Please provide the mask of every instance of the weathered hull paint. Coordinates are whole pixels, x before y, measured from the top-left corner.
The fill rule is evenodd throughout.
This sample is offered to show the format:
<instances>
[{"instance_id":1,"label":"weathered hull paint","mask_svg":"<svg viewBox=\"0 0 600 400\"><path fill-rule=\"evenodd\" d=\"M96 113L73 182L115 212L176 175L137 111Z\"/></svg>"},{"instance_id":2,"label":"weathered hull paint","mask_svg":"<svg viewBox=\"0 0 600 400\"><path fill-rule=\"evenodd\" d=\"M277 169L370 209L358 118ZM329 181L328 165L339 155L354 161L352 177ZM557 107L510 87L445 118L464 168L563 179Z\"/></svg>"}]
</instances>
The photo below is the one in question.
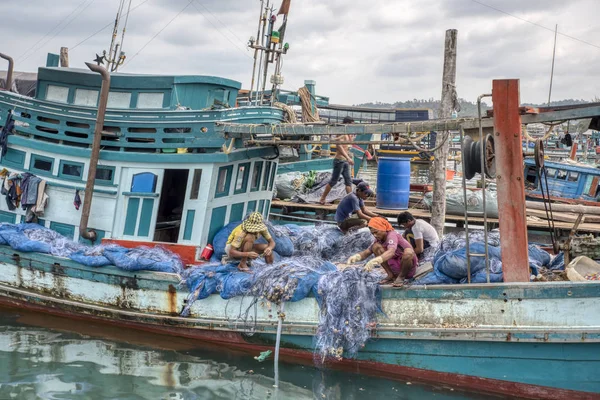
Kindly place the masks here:
<instances>
[{"instance_id":1,"label":"weathered hull paint","mask_svg":"<svg viewBox=\"0 0 600 400\"><path fill-rule=\"evenodd\" d=\"M330 366L367 374L459 386L489 392L536 398L600 398L600 379L593 373L600 368L600 315L596 311L600 284L533 284L450 286L403 290L383 290L383 306L386 316L382 316L373 337L354 359L345 359ZM258 305L254 323L239 318L252 304L249 298L222 299L215 295L195 303L189 319L178 316L188 294L176 275L147 272L129 273L110 267L95 269L82 266L67 260L45 255L17 253L0 245L0 303L76 319L89 320L162 334L193 338L255 353L272 347L277 322L273 313ZM282 356L292 361L312 362L312 339L318 323L319 309L314 297L287 305L282 340Z\"/></svg>"}]
</instances>

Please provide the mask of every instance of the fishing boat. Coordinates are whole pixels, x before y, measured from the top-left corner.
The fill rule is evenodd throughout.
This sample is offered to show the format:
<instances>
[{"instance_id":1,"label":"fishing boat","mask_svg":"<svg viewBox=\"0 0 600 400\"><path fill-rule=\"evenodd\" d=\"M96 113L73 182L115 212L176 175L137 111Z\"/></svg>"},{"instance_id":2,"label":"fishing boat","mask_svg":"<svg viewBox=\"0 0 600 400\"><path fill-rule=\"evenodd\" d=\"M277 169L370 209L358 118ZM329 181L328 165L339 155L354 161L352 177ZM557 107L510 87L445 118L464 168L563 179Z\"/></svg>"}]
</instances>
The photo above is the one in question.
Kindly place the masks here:
<instances>
[{"instance_id":1,"label":"fishing boat","mask_svg":"<svg viewBox=\"0 0 600 400\"><path fill-rule=\"evenodd\" d=\"M581 163L555 162L545 162L545 172L540 177L536 171L535 161L531 159L525 159L525 166L524 174L527 184L531 185L527 193L527 197L534 200L538 200L542 199L543 195L549 196L552 201L593 206L600 206L600 169Z\"/></svg>"},{"instance_id":2,"label":"fishing boat","mask_svg":"<svg viewBox=\"0 0 600 400\"><path fill-rule=\"evenodd\" d=\"M257 126L267 130L284 119L281 109L257 104L233 108L240 84L220 77L142 76L109 72L90 64L93 71L60 68L52 63L38 71L36 97L28 97L5 90L0 92L0 113L5 153L0 160L8 178L31 173L44 180L49 201L42 216L40 211L0 204L1 221L10 224L31 220L74 240L89 243L115 243L125 247L162 246L178 254L185 264L197 265L200 251L225 225L254 210L268 216L279 152L274 144L253 146ZM347 368L360 373L462 387L507 395L554 399L597 398L600 388L600 315L597 311L600 283L564 282L530 283L524 223L519 222L518 208L504 209L500 204L500 228L510 232L503 243L505 282L494 284L415 286L404 290L382 289L382 313L368 340L355 358L341 356L326 366ZM225 299L215 294L188 305L189 292L176 272L128 271L109 265L98 269L61 256L17 250L9 243L0 245L0 303L37 312L173 336L188 337L254 353L276 347L283 359L313 363L313 337L319 326L321 307L313 295L289 304L277 314L266 308L254 307L255 315L240 319L240 311L257 304L250 296ZM506 104L518 104L518 94L499 85L515 86L513 81L494 81L494 106L511 114L509 118L498 118L499 123L516 122L519 113ZM499 135L497 148L519 154L515 144ZM516 169L499 156L498 175L509 176ZM350 134L372 135L368 124L348 127ZM223 124L246 129L247 136L225 128ZM498 125L496 131L510 131L507 126ZM80 191L84 206L79 210ZM283 124L277 128L296 130Z\"/></svg>"}]
</instances>

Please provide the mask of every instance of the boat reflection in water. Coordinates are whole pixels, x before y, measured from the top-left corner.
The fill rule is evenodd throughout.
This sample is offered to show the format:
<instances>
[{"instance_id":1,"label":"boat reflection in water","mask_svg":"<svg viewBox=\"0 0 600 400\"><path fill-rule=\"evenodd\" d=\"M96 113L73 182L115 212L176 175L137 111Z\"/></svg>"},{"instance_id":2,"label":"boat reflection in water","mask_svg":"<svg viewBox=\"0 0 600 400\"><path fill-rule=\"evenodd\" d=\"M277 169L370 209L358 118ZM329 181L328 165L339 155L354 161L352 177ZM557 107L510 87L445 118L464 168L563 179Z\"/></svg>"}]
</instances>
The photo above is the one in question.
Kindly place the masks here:
<instances>
[{"instance_id":1,"label":"boat reflection in water","mask_svg":"<svg viewBox=\"0 0 600 400\"><path fill-rule=\"evenodd\" d=\"M0 308L0 399L153 399L359 399L367 396L412 398L419 399L435 395L437 399L482 399L486 396L465 394L448 390L398 382L335 371L321 371L311 367L284 364L280 366L281 378L278 390L274 387L272 359L260 364L248 355L235 354L215 347L198 347L198 343L188 340L128 331L114 327L75 322L59 318L20 313Z\"/></svg>"}]
</instances>

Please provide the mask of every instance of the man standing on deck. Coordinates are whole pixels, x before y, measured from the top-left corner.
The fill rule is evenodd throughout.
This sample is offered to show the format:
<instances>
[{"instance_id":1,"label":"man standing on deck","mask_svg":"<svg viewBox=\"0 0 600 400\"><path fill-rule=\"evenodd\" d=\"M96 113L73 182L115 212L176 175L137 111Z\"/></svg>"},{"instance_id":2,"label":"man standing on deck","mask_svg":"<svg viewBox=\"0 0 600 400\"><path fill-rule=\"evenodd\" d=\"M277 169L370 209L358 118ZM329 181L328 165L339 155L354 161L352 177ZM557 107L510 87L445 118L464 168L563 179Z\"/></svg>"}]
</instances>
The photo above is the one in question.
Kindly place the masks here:
<instances>
[{"instance_id":1,"label":"man standing on deck","mask_svg":"<svg viewBox=\"0 0 600 400\"><path fill-rule=\"evenodd\" d=\"M403 236L413 247L418 257L422 256L425 249L432 247L437 247L439 243L439 237L435 229L430 224L423 220L414 218L410 212L406 211L398 215L397 220L399 227L406 229Z\"/></svg>"},{"instance_id":2,"label":"man standing on deck","mask_svg":"<svg viewBox=\"0 0 600 400\"><path fill-rule=\"evenodd\" d=\"M354 263L364 260L372 254L377 256L365 264L364 269L369 272L377 265L381 265L387 273L387 277L378 283L381 284L388 284L393 283L394 287L401 287L405 285L407 281L413 278L416 272L418 264L417 258L410 244L398 233L393 228L386 218L380 217L375 217L370 220L368 224L369 228L376 241L367 249L350 257L347 261L348 265Z\"/></svg>"},{"instance_id":3,"label":"man standing on deck","mask_svg":"<svg viewBox=\"0 0 600 400\"><path fill-rule=\"evenodd\" d=\"M338 144L336 147L336 151L333 163L333 169L330 181L325 187L325 189L319 201L319 203L323 205L326 203L326 199L333 186L337 184L340 175L343 177L347 194L351 193L352 189L352 184L350 170L350 166L355 164L349 152L349 145L345 144ZM334 140L339 141L352 141L351 135L343 134L345 135L340 135ZM343 124L350 124L355 123L353 119L349 117L345 117L343 120Z\"/></svg>"},{"instance_id":4,"label":"man standing on deck","mask_svg":"<svg viewBox=\"0 0 600 400\"><path fill-rule=\"evenodd\" d=\"M357 185L355 193L349 193L339 203L336 210L335 219L340 230L345 234L351 229L357 229L366 226L369 220L378 216L365 208L364 200L366 199L374 194L367 183L363 181ZM357 217L352 216L356 213Z\"/></svg>"}]
</instances>

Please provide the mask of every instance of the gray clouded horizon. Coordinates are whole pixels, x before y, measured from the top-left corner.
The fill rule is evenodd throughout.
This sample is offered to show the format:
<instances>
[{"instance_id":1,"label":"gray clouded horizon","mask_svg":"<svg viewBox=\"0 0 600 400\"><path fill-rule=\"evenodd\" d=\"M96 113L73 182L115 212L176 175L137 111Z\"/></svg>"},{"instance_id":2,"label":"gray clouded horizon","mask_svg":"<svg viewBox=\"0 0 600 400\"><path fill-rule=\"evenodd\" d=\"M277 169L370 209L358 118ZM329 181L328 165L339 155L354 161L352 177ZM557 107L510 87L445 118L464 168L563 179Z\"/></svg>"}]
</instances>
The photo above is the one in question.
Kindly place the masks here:
<instances>
[{"instance_id":1,"label":"gray clouded horizon","mask_svg":"<svg viewBox=\"0 0 600 400\"><path fill-rule=\"evenodd\" d=\"M520 78L521 102L544 103L548 97L555 23L559 31L557 43L552 99L557 100L569 98L591 100L600 96L600 24L597 17L600 13L600 0L425 0L326 0L292 0L285 40L290 43L290 50L283 60L284 89L296 90L308 79L317 81L317 94L330 97L331 103L344 104L403 101L417 98L440 99L445 30L458 29L457 90L459 97L474 101L479 94L490 92L492 79ZM249 37L256 36L260 0L133 0L132 7L138 6L130 15L124 46L129 62L118 71L128 73L178 75L217 75L242 82L244 89L250 86L253 53L245 47ZM69 47L70 66L80 67L108 48L119 0L60 0L51 5L41 0L4 0L3 11L8 16L0 27L1 51L14 57L17 71L34 71L45 64L47 52L58 53L61 46ZM163 32L148 44L151 38L164 28ZM181 15L165 27L180 11Z\"/></svg>"}]
</instances>

